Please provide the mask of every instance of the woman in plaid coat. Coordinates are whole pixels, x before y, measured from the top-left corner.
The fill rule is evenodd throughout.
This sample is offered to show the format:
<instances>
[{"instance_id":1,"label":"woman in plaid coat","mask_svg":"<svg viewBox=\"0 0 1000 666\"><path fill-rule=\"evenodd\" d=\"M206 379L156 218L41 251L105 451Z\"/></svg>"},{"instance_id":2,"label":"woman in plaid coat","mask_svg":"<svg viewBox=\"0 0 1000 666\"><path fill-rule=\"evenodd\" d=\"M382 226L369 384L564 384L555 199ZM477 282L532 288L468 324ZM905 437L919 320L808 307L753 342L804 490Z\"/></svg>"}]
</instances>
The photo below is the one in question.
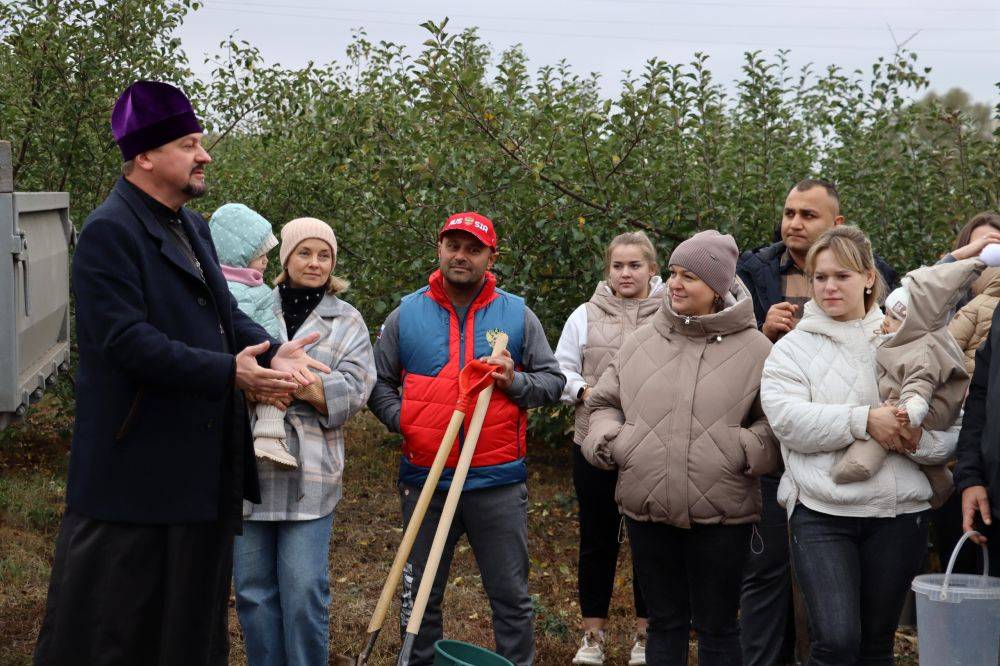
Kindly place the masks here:
<instances>
[{"instance_id":1,"label":"woman in plaid coat","mask_svg":"<svg viewBox=\"0 0 1000 666\"><path fill-rule=\"evenodd\" d=\"M276 402L287 409L284 420L286 443L300 465L295 470L264 464L259 467L262 504L244 504L244 535L236 540L234 573L238 615L244 631L248 664L326 664L328 659L329 545L335 506L341 497L344 462L343 424L365 405L376 377L369 332L358 310L339 298L348 283L332 275L337 253L336 237L327 223L311 218L300 218L287 223L281 232L280 260L283 269L275 291L274 310L280 325L281 342L319 332L321 337L306 353L332 368L329 374L316 376L309 399ZM267 403L275 398L252 396Z\"/></svg>"}]
</instances>

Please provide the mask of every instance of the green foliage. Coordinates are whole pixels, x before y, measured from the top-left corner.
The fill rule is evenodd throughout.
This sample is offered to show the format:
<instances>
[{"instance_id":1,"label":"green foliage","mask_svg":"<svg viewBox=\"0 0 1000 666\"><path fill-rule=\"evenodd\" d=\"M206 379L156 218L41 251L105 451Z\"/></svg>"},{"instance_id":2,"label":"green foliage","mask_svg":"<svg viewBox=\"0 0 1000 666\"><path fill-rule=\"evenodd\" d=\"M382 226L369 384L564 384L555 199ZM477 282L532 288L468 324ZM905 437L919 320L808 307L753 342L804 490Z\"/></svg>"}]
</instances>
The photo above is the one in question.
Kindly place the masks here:
<instances>
[{"instance_id":1,"label":"green foliage","mask_svg":"<svg viewBox=\"0 0 1000 666\"><path fill-rule=\"evenodd\" d=\"M208 80L194 81L174 32L195 1L34 0L0 7L0 64L0 137L14 141L19 188L69 190L79 220L111 187L119 164L106 121L117 92L137 76L174 80L192 95L212 134L211 193L195 204L207 213L226 201L243 201L279 225L295 216L308 215L330 220L342 244L337 270L355 285L348 295L374 330L402 295L421 285L435 265L434 235L448 214L474 208L497 222L502 252L496 267L502 286L529 299L554 344L566 316L591 293L601 273L601 248L615 234L640 227L650 234L665 259L674 245L697 229L713 227L734 234L743 249L770 242L787 189L801 177L822 176L839 184L845 215L871 233L876 249L901 271L932 260L947 249L958 226L977 211L1000 206L1000 155L996 138L983 131L980 111L935 97L912 103L927 86L929 70L918 68L915 53L875 61L869 71L790 69L785 56L748 53L732 94L714 79L704 53L687 64L650 59L640 73L626 72L617 98L603 99L594 76L582 77L563 61L530 73L520 47L494 54L473 30L450 34L445 21L423 23L429 35L417 57L409 57L401 45L372 41L360 31L341 61L294 70L267 64L253 44L227 39ZM551 438L566 426L563 411L542 417Z\"/></svg>"},{"instance_id":2,"label":"green foliage","mask_svg":"<svg viewBox=\"0 0 1000 666\"><path fill-rule=\"evenodd\" d=\"M960 88L955 87L950 89L942 95L932 91L926 94L917 104L928 107L932 112L954 115L963 114L973 132L988 139L995 129L1000 129L1000 120L994 118L993 112L988 104L973 101L968 93ZM929 130L924 136L930 138L933 136Z\"/></svg>"},{"instance_id":3,"label":"green foliage","mask_svg":"<svg viewBox=\"0 0 1000 666\"><path fill-rule=\"evenodd\" d=\"M557 613L542 603L538 594L531 595L534 615L536 616L536 630L543 635L563 640L569 639L571 634L571 627L564 617L568 615L568 610L563 609ZM561 566L566 569L566 564Z\"/></svg>"},{"instance_id":4,"label":"green foliage","mask_svg":"<svg viewBox=\"0 0 1000 666\"><path fill-rule=\"evenodd\" d=\"M191 75L180 47L180 39L173 36L189 9L197 5L189 0L165 2L104 2L97 0L28 0L0 4L0 139L12 142L15 181L21 189L70 191L75 216L80 220L103 199L120 168L120 157L110 133L110 110L116 97L127 84L139 78L166 80L191 88Z\"/></svg>"}]
</instances>

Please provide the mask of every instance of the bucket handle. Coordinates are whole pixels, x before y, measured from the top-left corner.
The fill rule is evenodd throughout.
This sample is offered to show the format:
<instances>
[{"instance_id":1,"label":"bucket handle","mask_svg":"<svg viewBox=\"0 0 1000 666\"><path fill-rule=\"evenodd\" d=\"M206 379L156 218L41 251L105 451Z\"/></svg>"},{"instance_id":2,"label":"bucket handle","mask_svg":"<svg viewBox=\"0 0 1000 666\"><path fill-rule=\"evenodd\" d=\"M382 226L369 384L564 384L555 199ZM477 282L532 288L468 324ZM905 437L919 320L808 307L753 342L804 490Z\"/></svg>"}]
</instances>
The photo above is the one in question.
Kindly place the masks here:
<instances>
[{"instance_id":1,"label":"bucket handle","mask_svg":"<svg viewBox=\"0 0 1000 666\"><path fill-rule=\"evenodd\" d=\"M953 550L948 563L939 599L943 600L947 598L950 579L959 552L967 539L973 536L981 536L978 531L971 530L964 533ZM981 546L983 553L983 577L988 577L989 571L989 562L987 546L983 543Z\"/></svg>"}]
</instances>

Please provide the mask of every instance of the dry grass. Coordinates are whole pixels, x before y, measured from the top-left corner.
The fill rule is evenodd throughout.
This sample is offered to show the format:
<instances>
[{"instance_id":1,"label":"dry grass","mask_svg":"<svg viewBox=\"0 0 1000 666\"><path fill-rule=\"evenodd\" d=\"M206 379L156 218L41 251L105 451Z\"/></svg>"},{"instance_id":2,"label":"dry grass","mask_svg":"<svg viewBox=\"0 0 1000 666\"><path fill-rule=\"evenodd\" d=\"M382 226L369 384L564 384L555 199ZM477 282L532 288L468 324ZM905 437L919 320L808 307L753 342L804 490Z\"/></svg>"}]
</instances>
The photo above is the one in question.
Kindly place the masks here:
<instances>
[{"instance_id":1,"label":"dry grass","mask_svg":"<svg viewBox=\"0 0 1000 666\"><path fill-rule=\"evenodd\" d=\"M65 489L64 482L68 447L66 415L43 405L21 426L0 436L0 664L28 664L41 621L53 546ZM331 577L333 597L330 620L331 652L356 653L362 645L367 625L402 532L395 484L399 445L367 412L350 424L344 497L336 512L331 551ZM569 664L575 649L579 616L576 594L577 523L569 451L536 446L529 462L529 543L531 558L530 590L536 599L537 665ZM470 548L464 540L459 545L450 574L445 603L445 636L489 647L493 646L489 608ZM610 664L626 664L631 630L628 549L623 547L609 627ZM384 630L372 664L394 664L399 642L394 613ZM232 664L245 664L242 634L231 610ZM915 648L912 639L900 635L896 645L902 662L910 661Z\"/></svg>"},{"instance_id":2,"label":"dry grass","mask_svg":"<svg viewBox=\"0 0 1000 666\"><path fill-rule=\"evenodd\" d=\"M333 652L356 653L362 646L367 625L402 533L400 506L395 484L398 462L398 443L367 413L354 421L349 432L344 496L336 511L331 557L331 579L333 586L330 633ZM579 612L576 599L576 511L570 476L570 457L567 452L556 452L546 449L533 456L529 468L529 550L531 557L530 589L536 597L536 629L538 664L569 664L574 652ZM447 637L493 647L489 608L471 549L463 538L456 551L446 592L444 632ZM611 625L613 663L626 663L626 644L631 630L626 605L632 596L619 592ZM399 645L395 607L382 632L373 664L394 664ZM242 663L242 644L233 615L233 663ZM624 561L620 564L620 588L625 591L628 570Z\"/></svg>"}]
</instances>

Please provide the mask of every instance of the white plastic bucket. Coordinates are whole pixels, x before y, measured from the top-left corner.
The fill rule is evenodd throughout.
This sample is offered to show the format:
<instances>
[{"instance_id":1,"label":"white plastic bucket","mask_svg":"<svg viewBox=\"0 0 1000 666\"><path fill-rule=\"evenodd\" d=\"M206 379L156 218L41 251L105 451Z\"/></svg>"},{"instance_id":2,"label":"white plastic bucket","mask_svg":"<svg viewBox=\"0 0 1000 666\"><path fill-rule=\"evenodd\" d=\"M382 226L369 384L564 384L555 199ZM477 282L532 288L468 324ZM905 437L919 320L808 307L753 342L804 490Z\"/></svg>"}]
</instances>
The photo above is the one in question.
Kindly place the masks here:
<instances>
[{"instance_id":1,"label":"white plastic bucket","mask_svg":"<svg viewBox=\"0 0 1000 666\"><path fill-rule=\"evenodd\" d=\"M917 599L917 622L920 664L924 666L998 666L1000 662L1000 578L989 577L987 550L983 544L984 571L982 575L952 574L958 552L968 538L979 533L971 531L964 534L954 549L944 574L929 574L917 576L911 585Z\"/></svg>"}]
</instances>

